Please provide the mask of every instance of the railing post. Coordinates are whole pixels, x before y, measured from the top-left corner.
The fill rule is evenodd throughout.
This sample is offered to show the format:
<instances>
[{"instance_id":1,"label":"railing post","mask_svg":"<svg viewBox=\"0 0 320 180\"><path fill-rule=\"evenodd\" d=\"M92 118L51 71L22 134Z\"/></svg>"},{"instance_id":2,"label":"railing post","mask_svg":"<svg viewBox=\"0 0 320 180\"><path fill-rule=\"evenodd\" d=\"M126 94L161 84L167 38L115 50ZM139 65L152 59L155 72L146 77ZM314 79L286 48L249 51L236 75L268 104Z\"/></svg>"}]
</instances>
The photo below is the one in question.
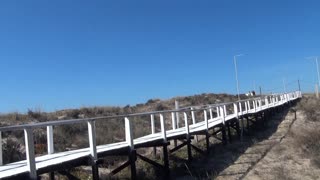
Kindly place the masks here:
<instances>
[{"instance_id":1,"label":"railing post","mask_svg":"<svg viewBox=\"0 0 320 180\"><path fill-rule=\"evenodd\" d=\"M192 119L193 124L196 124L195 113L194 114L194 109L195 108L191 107L191 111Z\"/></svg>"},{"instance_id":2,"label":"railing post","mask_svg":"<svg viewBox=\"0 0 320 180\"><path fill-rule=\"evenodd\" d=\"M176 112L176 126L177 128L181 127L179 126L180 122L180 117L179 112ZM179 110L179 103L176 99L175 104L175 109L178 110Z\"/></svg>"},{"instance_id":3,"label":"railing post","mask_svg":"<svg viewBox=\"0 0 320 180\"><path fill-rule=\"evenodd\" d=\"M184 117L186 132L187 136L189 136L190 132L189 130L189 126L187 117L187 113L185 111L184 113Z\"/></svg>"},{"instance_id":4,"label":"railing post","mask_svg":"<svg viewBox=\"0 0 320 180\"><path fill-rule=\"evenodd\" d=\"M225 119L225 115L224 108L221 106L219 106L220 114L222 116L220 116L222 119L222 134L223 144L226 144L227 143L226 130Z\"/></svg>"},{"instance_id":5,"label":"railing post","mask_svg":"<svg viewBox=\"0 0 320 180\"><path fill-rule=\"evenodd\" d=\"M233 103L234 109L234 113L237 118L238 118L238 108L237 103Z\"/></svg>"},{"instance_id":6,"label":"railing post","mask_svg":"<svg viewBox=\"0 0 320 180\"><path fill-rule=\"evenodd\" d=\"M155 127L154 114L149 115L152 117L150 117L151 119L151 131L153 135L155 132Z\"/></svg>"},{"instance_id":7,"label":"railing post","mask_svg":"<svg viewBox=\"0 0 320 180\"><path fill-rule=\"evenodd\" d=\"M96 144L96 130L95 121L89 121L87 122L88 126L88 131L89 141L90 149L91 161L92 171L93 179L97 180L98 178L99 180L99 175L97 161L98 160Z\"/></svg>"},{"instance_id":8,"label":"railing post","mask_svg":"<svg viewBox=\"0 0 320 180\"><path fill-rule=\"evenodd\" d=\"M195 108L191 107L191 111L192 121L193 124L196 124L196 121L194 109ZM195 141L198 142L198 137L196 134L195 138L196 137Z\"/></svg>"},{"instance_id":9,"label":"railing post","mask_svg":"<svg viewBox=\"0 0 320 180\"><path fill-rule=\"evenodd\" d=\"M187 114L188 113L184 112L184 117L185 125L186 133L187 145L188 161L190 162L192 159L191 144L190 132L189 127Z\"/></svg>"},{"instance_id":10,"label":"railing post","mask_svg":"<svg viewBox=\"0 0 320 180\"><path fill-rule=\"evenodd\" d=\"M247 114L248 112L248 105L247 101L243 102L245 103L245 110Z\"/></svg>"},{"instance_id":11,"label":"railing post","mask_svg":"<svg viewBox=\"0 0 320 180\"><path fill-rule=\"evenodd\" d=\"M175 130L176 129L176 125L175 114L174 112L171 113L172 119L172 129Z\"/></svg>"},{"instance_id":12,"label":"railing post","mask_svg":"<svg viewBox=\"0 0 320 180\"><path fill-rule=\"evenodd\" d=\"M129 159L131 171L131 179L136 179L136 163L135 165L136 157L136 150L134 149L133 136L132 129L130 121L128 117L125 117L125 127L126 141L128 144L130 148L129 153Z\"/></svg>"},{"instance_id":13,"label":"railing post","mask_svg":"<svg viewBox=\"0 0 320 180\"><path fill-rule=\"evenodd\" d=\"M175 130L177 126L176 125L176 121L175 116L176 118L176 113L172 112L171 114L172 118L172 129ZM174 147L177 147L177 141L175 138L174 143Z\"/></svg>"},{"instance_id":14,"label":"railing post","mask_svg":"<svg viewBox=\"0 0 320 180\"><path fill-rule=\"evenodd\" d=\"M224 114L225 112L224 116L226 117L227 116L227 112L226 105L223 106L224 110Z\"/></svg>"},{"instance_id":15,"label":"railing post","mask_svg":"<svg viewBox=\"0 0 320 180\"><path fill-rule=\"evenodd\" d=\"M209 127L208 122L207 111L205 108L204 113L204 117L206 129L206 148L208 153L209 153L209 149L210 145L209 142L210 144L209 139Z\"/></svg>"},{"instance_id":16,"label":"railing post","mask_svg":"<svg viewBox=\"0 0 320 180\"><path fill-rule=\"evenodd\" d=\"M242 109L242 105L240 101L239 103L239 109L241 113L241 116L243 114Z\"/></svg>"},{"instance_id":17,"label":"railing post","mask_svg":"<svg viewBox=\"0 0 320 180\"><path fill-rule=\"evenodd\" d=\"M26 151L27 167L28 165L29 177L31 179L37 179L36 163L35 160L34 142L33 133L33 129L27 128L25 130L24 128L25 143Z\"/></svg>"},{"instance_id":18,"label":"railing post","mask_svg":"<svg viewBox=\"0 0 320 180\"><path fill-rule=\"evenodd\" d=\"M160 114L160 119L161 129L162 137L165 143L167 142L166 131L165 127L165 123L163 114Z\"/></svg>"},{"instance_id":19,"label":"railing post","mask_svg":"<svg viewBox=\"0 0 320 180\"><path fill-rule=\"evenodd\" d=\"M259 104L259 108L261 111L262 107L262 102L261 97L258 102Z\"/></svg>"},{"instance_id":20,"label":"railing post","mask_svg":"<svg viewBox=\"0 0 320 180\"><path fill-rule=\"evenodd\" d=\"M48 154L52 154L54 153L54 149L53 136L53 126L47 126L47 144L48 150L47 148Z\"/></svg>"},{"instance_id":21,"label":"railing post","mask_svg":"<svg viewBox=\"0 0 320 180\"><path fill-rule=\"evenodd\" d=\"M208 123L207 110L204 110L204 118L207 132L209 130Z\"/></svg>"},{"instance_id":22,"label":"railing post","mask_svg":"<svg viewBox=\"0 0 320 180\"><path fill-rule=\"evenodd\" d=\"M131 149L135 148L132 146L134 146L133 141L131 124L129 119L127 118L129 117L125 117L125 127L126 141L131 148Z\"/></svg>"},{"instance_id":23,"label":"railing post","mask_svg":"<svg viewBox=\"0 0 320 180\"><path fill-rule=\"evenodd\" d=\"M0 166L4 165L3 164L3 155L2 152L3 154L2 143L2 133L0 130Z\"/></svg>"}]
</instances>

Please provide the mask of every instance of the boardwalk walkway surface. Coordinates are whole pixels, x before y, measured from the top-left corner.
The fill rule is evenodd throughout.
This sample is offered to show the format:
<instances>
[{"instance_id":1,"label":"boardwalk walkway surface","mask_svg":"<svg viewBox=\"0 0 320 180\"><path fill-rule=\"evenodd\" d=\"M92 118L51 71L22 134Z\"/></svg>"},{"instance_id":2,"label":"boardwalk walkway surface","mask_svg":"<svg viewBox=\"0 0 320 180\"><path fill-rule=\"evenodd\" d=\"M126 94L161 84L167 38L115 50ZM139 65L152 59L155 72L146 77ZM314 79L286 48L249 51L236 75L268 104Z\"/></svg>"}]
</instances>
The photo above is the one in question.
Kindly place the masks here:
<instances>
[{"instance_id":1,"label":"boardwalk walkway surface","mask_svg":"<svg viewBox=\"0 0 320 180\"><path fill-rule=\"evenodd\" d=\"M121 154L129 156L129 160L124 164L113 172L114 174L120 171L125 167L130 165L132 174L131 178L135 178L135 163L137 156L154 165L164 167L166 173L169 173L169 169L168 152L167 147L170 140L184 139L184 145L188 146L188 159L191 159L191 147L198 149L189 143L192 135L202 134L206 136L208 149L209 145L209 131L217 127L221 127L220 131L224 139L226 128L233 128L240 132L239 124L241 124L240 119L250 116L263 115L274 109L295 101L301 97L301 91L267 96L259 98L248 99L240 101L227 103L181 108L175 110L151 112L118 116L117 117L123 118L125 122L125 130L126 140L121 142L96 146L96 141L95 122L104 119L113 118L115 117L103 117L84 119L57 121L15 126L0 127L0 132L23 130L25 135L26 151L27 160L7 164L0 166L0 178L11 178L26 177L32 179L36 179L39 174L61 170L62 165L77 166L83 164L91 165L94 180L98 178L98 163L99 158L109 155L117 155ZM59 126L69 124L77 124L79 123L87 123L88 129L89 147L87 148L56 153L54 153L53 135L52 126ZM32 130L38 128L42 128L47 127L48 154L39 157L35 157L33 135ZM150 115L152 133L142 137L134 138L132 131L132 123L130 119L133 117ZM135 150L142 147L154 147L156 146L163 147L164 159L164 165L160 165L142 156L137 154ZM161 127L161 132L155 132L155 115L159 116ZM184 120L184 126L179 128L179 117ZM168 113L172 117L171 119L165 118ZM169 151L172 152L180 148L177 147ZM165 126L171 123L172 127ZM193 121L189 123L188 119ZM2 155L2 148L0 150Z\"/></svg>"}]
</instances>

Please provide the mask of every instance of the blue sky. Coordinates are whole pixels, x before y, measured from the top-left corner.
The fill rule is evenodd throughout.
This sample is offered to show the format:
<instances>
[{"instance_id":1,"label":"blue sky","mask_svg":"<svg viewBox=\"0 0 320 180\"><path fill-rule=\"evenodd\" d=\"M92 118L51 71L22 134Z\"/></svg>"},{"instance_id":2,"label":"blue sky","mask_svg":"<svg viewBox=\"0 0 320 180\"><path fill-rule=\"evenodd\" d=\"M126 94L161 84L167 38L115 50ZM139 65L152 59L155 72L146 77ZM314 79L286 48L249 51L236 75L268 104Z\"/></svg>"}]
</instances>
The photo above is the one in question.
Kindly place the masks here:
<instances>
[{"instance_id":1,"label":"blue sky","mask_svg":"<svg viewBox=\"0 0 320 180\"><path fill-rule=\"evenodd\" d=\"M191 1L187 0L171 1L131 1L127 0L107 1L39 1L0 1L0 69L1 94L0 112L25 111L29 108L40 108L46 111L86 106L139 104L153 98L167 99L171 97L207 93L236 93L236 87L233 60L234 55L244 53L248 54L238 58L240 92L246 92L253 89L255 83L257 88L262 85L263 91L283 91L283 78L288 84L288 89L297 89L297 79L301 79L303 91L311 91L317 79L315 61L303 59L308 56L320 55L319 41L320 23L320 1L267 0L263 1L251 0L232 0Z\"/></svg>"}]
</instances>

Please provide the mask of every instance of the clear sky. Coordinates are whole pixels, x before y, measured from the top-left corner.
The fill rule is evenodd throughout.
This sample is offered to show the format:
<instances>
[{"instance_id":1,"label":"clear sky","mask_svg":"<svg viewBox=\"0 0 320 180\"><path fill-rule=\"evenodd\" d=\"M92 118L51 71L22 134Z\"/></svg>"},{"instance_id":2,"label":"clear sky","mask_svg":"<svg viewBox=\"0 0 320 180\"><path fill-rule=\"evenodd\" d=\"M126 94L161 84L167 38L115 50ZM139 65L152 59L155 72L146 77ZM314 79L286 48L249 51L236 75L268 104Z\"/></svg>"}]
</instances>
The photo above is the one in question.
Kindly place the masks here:
<instances>
[{"instance_id":1,"label":"clear sky","mask_svg":"<svg viewBox=\"0 0 320 180\"><path fill-rule=\"evenodd\" d=\"M311 91L317 79L315 61L303 59L309 56L320 55L320 9L320 1L276 0L215 0L201 1L179 0L143 1L121 0L82 1L58 0L51 1L43 0L18 1L14 0L5 0L0 2L0 112L26 112L28 108L40 108L46 111L85 106L122 105L141 103L153 98L167 99L171 97L207 93L229 93L236 94L236 86L233 59L234 55L244 53L248 55L238 57L240 92L246 92L262 85L262 91L283 91L283 78L288 85L287 89L297 89L297 79L301 79L303 91Z\"/></svg>"}]
</instances>

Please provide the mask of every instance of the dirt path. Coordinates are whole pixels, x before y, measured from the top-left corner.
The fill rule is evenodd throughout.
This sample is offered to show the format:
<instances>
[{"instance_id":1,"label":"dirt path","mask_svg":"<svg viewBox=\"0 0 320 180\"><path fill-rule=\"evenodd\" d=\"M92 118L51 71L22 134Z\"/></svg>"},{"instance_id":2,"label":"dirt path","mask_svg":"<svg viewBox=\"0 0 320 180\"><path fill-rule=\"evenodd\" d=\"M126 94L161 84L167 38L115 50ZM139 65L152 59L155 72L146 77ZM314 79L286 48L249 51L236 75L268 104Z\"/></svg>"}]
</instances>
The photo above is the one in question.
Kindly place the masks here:
<instances>
[{"instance_id":1,"label":"dirt path","mask_svg":"<svg viewBox=\"0 0 320 180\"><path fill-rule=\"evenodd\" d=\"M265 156L246 174L243 179L253 180L266 179L306 179L304 180L313 179L320 179L320 169L315 165L311 161L304 153L300 151L298 147L300 146L294 138L296 138L295 134L300 132L302 127L310 126L306 123L306 119L302 112L298 111L297 114L297 118L290 129L288 130L287 124L293 119L289 116L280 126L279 131L275 134L274 139L279 142L275 144ZM283 131L288 131L284 137Z\"/></svg>"},{"instance_id":2,"label":"dirt path","mask_svg":"<svg viewBox=\"0 0 320 180\"><path fill-rule=\"evenodd\" d=\"M237 179L254 180L285 179L320 179L320 169L312 165L311 161L298 150L296 142L293 135L296 131L297 133L302 126L305 126L305 118L302 112L298 111L296 120L294 117L294 113L288 113L283 120L278 126L273 134L268 138L259 142L255 143L250 147L241 155L232 164L217 175L216 179L231 179L229 180Z\"/></svg>"},{"instance_id":3,"label":"dirt path","mask_svg":"<svg viewBox=\"0 0 320 180\"><path fill-rule=\"evenodd\" d=\"M294 121L294 113L288 113L284 118L284 120L277 126L276 130L272 135L267 138L263 140L258 142L254 142L251 147L247 148L243 154L239 156L237 160L227 168L220 173L216 178L217 179L254 179L257 177L251 177L252 171L256 172L256 167L259 163L261 161L277 146L281 143L288 133L290 128ZM271 126L276 126L276 123L272 123Z\"/></svg>"}]
</instances>

